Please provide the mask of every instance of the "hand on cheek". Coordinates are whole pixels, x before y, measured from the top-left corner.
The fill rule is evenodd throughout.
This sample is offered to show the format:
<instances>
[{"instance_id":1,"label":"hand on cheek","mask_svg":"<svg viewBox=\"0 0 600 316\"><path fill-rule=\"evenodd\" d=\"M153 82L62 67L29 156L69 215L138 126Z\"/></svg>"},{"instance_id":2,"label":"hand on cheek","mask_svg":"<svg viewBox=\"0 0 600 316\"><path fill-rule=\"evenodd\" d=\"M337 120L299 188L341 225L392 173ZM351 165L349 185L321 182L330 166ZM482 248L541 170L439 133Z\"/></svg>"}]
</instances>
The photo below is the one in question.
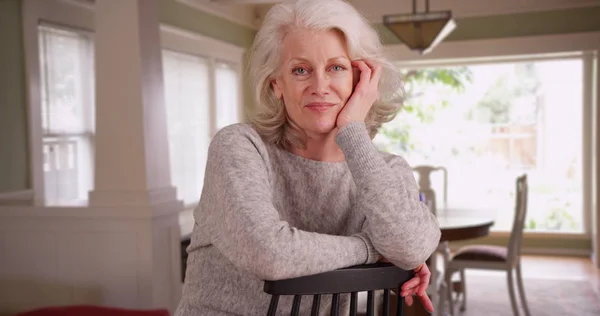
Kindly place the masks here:
<instances>
[{"instance_id":1,"label":"hand on cheek","mask_svg":"<svg viewBox=\"0 0 600 316\"><path fill-rule=\"evenodd\" d=\"M360 76L354 76L353 82L356 82L356 78L358 77L358 81L352 94L338 115L336 125L339 130L351 122L364 122L367 115L372 106L379 96L378 85L381 74L381 67L375 63L365 60L357 60L352 62L352 66L357 68Z\"/></svg>"}]
</instances>

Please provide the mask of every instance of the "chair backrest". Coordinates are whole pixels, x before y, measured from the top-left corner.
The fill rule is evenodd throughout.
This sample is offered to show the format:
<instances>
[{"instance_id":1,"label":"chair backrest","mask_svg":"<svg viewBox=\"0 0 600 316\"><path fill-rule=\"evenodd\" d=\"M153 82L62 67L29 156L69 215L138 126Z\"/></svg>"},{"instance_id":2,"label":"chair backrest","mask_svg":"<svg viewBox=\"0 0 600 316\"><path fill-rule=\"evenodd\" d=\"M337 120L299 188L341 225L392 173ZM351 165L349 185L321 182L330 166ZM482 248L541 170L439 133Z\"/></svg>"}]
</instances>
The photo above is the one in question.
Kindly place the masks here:
<instances>
[{"instance_id":1,"label":"chair backrest","mask_svg":"<svg viewBox=\"0 0 600 316\"><path fill-rule=\"evenodd\" d=\"M418 186L419 184L419 191L424 195L425 201L424 201L428 206L431 212L435 215L437 215L437 205L435 193L431 186L431 173L438 171L443 171L444 181L443 193L444 199L444 207L447 207L447 183L448 178L447 169L441 166L420 165L413 167L413 171L417 172L419 175Z\"/></svg>"},{"instance_id":2,"label":"chair backrest","mask_svg":"<svg viewBox=\"0 0 600 316\"><path fill-rule=\"evenodd\" d=\"M321 295L332 295L332 301L330 315L338 315L340 311L340 294L350 293L350 316L357 316L357 292L368 291L367 304L367 316L375 316L374 295L374 290L384 290L383 305L383 316L390 316L390 290L398 288L398 293L402 284L414 277L414 272L401 269L389 263L380 263L356 266L313 275L290 279L274 281L264 281L264 291L272 296L267 316L272 316L276 315L280 295L294 295L290 315L298 315L302 296L307 295L313 295L311 315L319 315ZM403 307L403 299L398 299L396 315L401 316Z\"/></svg>"},{"instance_id":3,"label":"chair backrest","mask_svg":"<svg viewBox=\"0 0 600 316\"><path fill-rule=\"evenodd\" d=\"M521 249L523 231L527 212L528 192L528 188L527 175L525 174L518 177L516 181L515 215L514 218L511 232L508 247L508 262L512 265L517 264Z\"/></svg>"}]
</instances>

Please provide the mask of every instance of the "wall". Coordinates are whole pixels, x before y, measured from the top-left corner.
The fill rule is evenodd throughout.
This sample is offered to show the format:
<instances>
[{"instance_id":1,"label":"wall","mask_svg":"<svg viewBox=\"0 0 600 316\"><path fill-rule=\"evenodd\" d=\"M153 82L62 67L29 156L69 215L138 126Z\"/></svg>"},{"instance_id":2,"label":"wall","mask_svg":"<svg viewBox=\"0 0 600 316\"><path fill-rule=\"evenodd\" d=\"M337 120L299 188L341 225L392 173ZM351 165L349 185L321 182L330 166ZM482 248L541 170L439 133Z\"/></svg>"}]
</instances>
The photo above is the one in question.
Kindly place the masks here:
<instances>
[{"instance_id":1,"label":"wall","mask_svg":"<svg viewBox=\"0 0 600 316\"><path fill-rule=\"evenodd\" d=\"M2 0L0 4L0 127L0 193L25 190L30 187L29 176L27 142L26 107L24 55L22 29L21 0Z\"/></svg>"}]
</instances>

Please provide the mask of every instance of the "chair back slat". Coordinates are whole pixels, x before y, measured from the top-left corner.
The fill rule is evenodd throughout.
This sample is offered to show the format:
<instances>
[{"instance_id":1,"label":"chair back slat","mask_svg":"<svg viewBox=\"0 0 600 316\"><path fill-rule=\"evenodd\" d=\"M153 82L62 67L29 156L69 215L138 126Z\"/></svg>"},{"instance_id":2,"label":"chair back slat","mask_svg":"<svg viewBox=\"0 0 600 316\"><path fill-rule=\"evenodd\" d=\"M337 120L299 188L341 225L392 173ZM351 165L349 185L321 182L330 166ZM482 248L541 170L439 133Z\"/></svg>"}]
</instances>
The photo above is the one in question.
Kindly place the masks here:
<instances>
[{"instance_id":1,"label":"chair back slat","mask_svg":"<svg viewBox=\"0 0 600 316\"><path fill-rule=\"evenodd\" d=\"M384 291L383 298L383 308L382 312L383 316L390 316L390 291L389 289L385 289Z\"/></svg>"},{"instance_id":2,"label":"chair back slat","mask_svg":"<svg viewBox=\"0 0 600 316\"><path fill-rule=\"evenodd\" d=\"M527 175L525 174L517 178L516 184L515 211L508 247L508 260L511 265L517 264L521 250L522 242L522 237L527 213L528 195L528 188Z\"/></svg>"},{"instance_id":3,"label":"chair back slat","mask_svg":"<svg viewBox=\"0 0 600 316\"><path fill-rule=\"evenodd\" d=\"M374 302L374 291L370 290L372 291L368 291L367 302L367 311L366 315L369 316L374 316L374 308L375 310Z\"/></svg>"},{"instance_id":4,"label":"chair back slat","mask_svg":"<svg viewBox=\"0 0 600 316\"><path fill-rule=\"evenodd\" d=\"M311 316L317 316L319 315L320 307L320 303L321 295L319 294L317 294L313 296L313 300L311 312Z\"/></svg>"},{"instance_id":5,"label":"chair back slat","mask_svg":"<svg viewBox=\"0 0 600 316\"><path fill-rule=\"evenodd\" d=\"M384 308L389 316L390 289L397 289L400 294L400 286L413 277L415 272L403 270L389 263L380 262L373 264L356 266L314 275L290 279L264 282L264 292L272 295L267 316L275 316L280 295L294 295L291 315L298 315L302 295L314 295L311 314L315 316L319 314L321 295L326 294L332 294L331 315L338 315L340 311L340 295L344 293L350 293L350 315L357 315L357 292L368 291L367 315L375 315L374 290L384 290ZM402 316L402 311L400 305L403 300L399 298L397 315Z\"/></svg>"},{"instance_id":6,"label":"chair back slat","mask_svg":"<svg viewBox=\"0 0 600 316\"><path fill-rule=\"evenodd\" d=\"M275 316L277 311L278 303L279 299L279 295L272 295L267 316Z\"/></svg>"},{"instance_id":7,"label":"chair back slat","mask_svg":"<svg viewBox=\"0 0 600 316\"><path fill-rule=\"evenodd\" d=\"M398 287L397 292L398 297L397 301L396 312L396 316L403 316L404 314L404 299L400 296L401 290L401 289L402 288Z\"/></svg>"},{"instance_id":8,"label":"chair back slat","mask_svg":"<svg viewBox=\"0 0 600 316\"><path fill-rule=\"evenodd\" d=\"M335 293L332 297L331 310L330 315L333 316L339 316L340 300L340 295L339 293Z\"/></svg>"},{"instance_id":9,"label":"chair back slat","mask_svg":"<svg viewBox=\"0 0 600 316\"><path fill-rule=\"evenodd\" d=\"M301 300L302 296L300 295L295 295L293 301L293 303L291 313L290 315L293 316L298 316L299 313Z\"/></svg>"},{"instance_id":10,"label":"chair back slat","mask_svg":"<svg viewBox=\"0 0 600 316\"><path fill-rule=\"evenodd\" d=\"M357 292L353 292L351 293L350 306L350 316L357 316Z\"/></svg>"}]
</instances>

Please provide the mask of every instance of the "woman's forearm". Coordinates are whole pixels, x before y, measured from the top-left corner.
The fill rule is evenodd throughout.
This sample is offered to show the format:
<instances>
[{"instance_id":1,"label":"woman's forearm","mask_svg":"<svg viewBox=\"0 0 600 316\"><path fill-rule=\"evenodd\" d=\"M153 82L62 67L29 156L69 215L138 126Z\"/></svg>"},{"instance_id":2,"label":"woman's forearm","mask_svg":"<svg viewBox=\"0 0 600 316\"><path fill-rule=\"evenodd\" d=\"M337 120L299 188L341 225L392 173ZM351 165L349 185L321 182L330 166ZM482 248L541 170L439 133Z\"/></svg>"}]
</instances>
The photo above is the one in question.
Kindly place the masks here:
<instances>
[{"instance_id":1,"label":"woman's forearm","mask_svg":"<svg viewBox=\"0 0 600 316\"><path fill-rule=\"evenodd\" d=\"M366 217L365 230L376 248L382 255L393 263L404 269L413 269L426 260L434 251L438 245L441 234L437 220L424 203L419 201L418 189L411 168L402 157L395 156L387 163L374 146L363 123L352 123L339 131L336 140L343 151L357 188L356 209L362 211Z\"/></svg>"}]
</instances>

